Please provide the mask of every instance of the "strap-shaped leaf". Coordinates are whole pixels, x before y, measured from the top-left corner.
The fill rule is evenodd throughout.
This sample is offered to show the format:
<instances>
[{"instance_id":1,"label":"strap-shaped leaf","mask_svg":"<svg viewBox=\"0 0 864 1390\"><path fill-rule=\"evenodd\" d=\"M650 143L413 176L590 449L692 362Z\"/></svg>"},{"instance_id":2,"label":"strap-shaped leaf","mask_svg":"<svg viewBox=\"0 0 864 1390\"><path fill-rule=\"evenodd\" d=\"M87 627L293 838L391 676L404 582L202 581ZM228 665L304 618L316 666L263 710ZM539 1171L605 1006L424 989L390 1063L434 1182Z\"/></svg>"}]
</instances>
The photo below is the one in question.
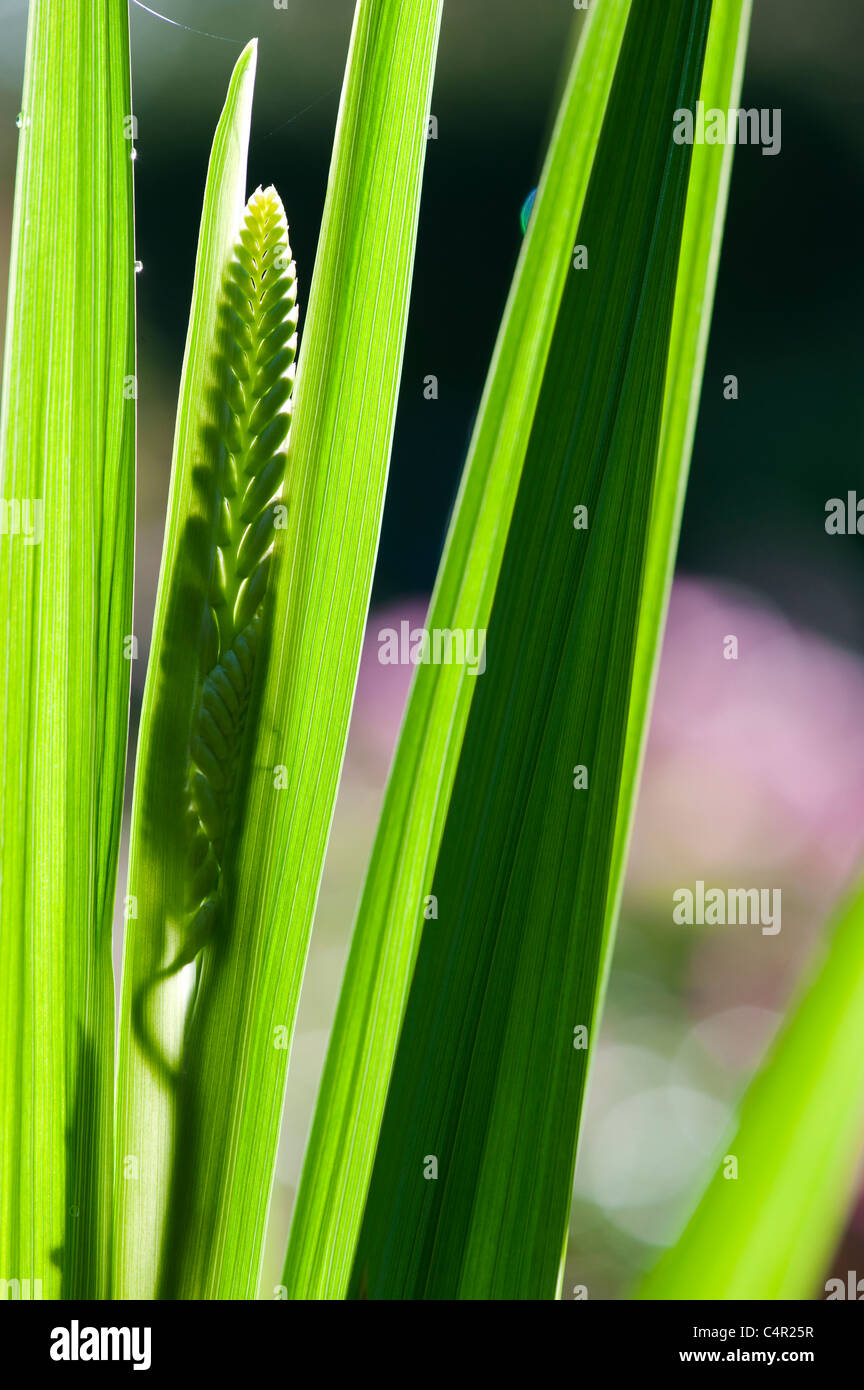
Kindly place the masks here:
<instances>
[{"instance_id":1,"label":"strap-shaped leaf","mask_svg":"<svg viewBox=\"0 0 864 1390\"><path fill-rule=\"evenodd\" d=\"M244 217L246 162L257 51L251 43L237 62L214 139L206 187L176 429L169 512L138 747L132 827L117 1086L114 1251L114 1288L117 1296L150 1298L156 1294L163 1229L169 1200L177 1115L177 1077L191 983L178 964L194 959L203 921L195 923L197 905L192 899L191 872L205 867L196 857L196 825L206 820L217 842L218 821L231 797L222 786L211 821L191 763L193 721L207 700L206 684L222 656L227 662L234 628L223 626L225 648L220 650L216 608L230 606L228 588L219 586L219 505L237 467L224 441L231 409L227 371L238 359L231 326L242 343L249 327L229 304L230 268ZM238 701L234 742L242 724ZM229 530L236 525L236 508L231 508ZM248 445L245 437L236 441L242 452Z\"/></svg>"},{"instance_id":2,"label":"strap-shaped leaf","mask_svg":"<svg viewBox=\"0 0 864 1390\"><path fill-rule=\"evenodd\" d=\"M128 718L134 499L135 384L131 110L127 3L121 0L31 0L14 214L0 437L0 964L0 1278L19 1282L21 1296L46 1297L103 1298L108 1292L114 1003L111 934Z\"/></svg>"},{"instance_id":3,"label":"strap-shaped leaf","mask_svg":"<svg viewBox=\"0 0 864 1390\"><path fill-rule=\"evenodd\" d=\"M800 1300L820 1296L819 1282L842 1230L842 1223L859 1186L864 1136L864 891L860 882L840 909L827 940L820 947L772 1047L743 1097L734 1132L726 1137L704 1192L683 1232L641 1284L636 1296L643 1299ZM841 1297L848 1297L844 1279Z\"/></svg>"},{"instance_id":4,"label":"strap-shaped leaf","mask_svg":"<svg viewBox=\"0 0 864 1390\"><path fill-rule=\"evenodd\" d=\"M734 150L734 144L694 144L670 338L657 476L654 490L622 778L622 786L632 791L621 800L613 856L613 878L620 891L609 901L607 928L611 930L617 915L644 742L648 728L655 673L671 587L698 410ZM700 92L705 110L736 108L741 90L753 0L714 0Z\"/></svg>"}]
</instances>

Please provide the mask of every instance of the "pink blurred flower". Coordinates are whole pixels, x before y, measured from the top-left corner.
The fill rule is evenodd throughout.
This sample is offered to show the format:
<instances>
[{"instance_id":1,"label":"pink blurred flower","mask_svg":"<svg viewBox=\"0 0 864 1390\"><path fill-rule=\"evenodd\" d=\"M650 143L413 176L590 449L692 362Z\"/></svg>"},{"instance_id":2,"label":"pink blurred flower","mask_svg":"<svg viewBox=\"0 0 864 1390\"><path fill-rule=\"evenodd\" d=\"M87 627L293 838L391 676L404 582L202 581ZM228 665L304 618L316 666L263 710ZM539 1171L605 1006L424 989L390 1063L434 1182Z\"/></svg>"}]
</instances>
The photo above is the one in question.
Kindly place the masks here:
<instances>
[{"instance_id":1,"label":"pink blurred flower","mask_svg":"<svg viewBox=\"0 0 864 1390\"><path fill-rule=\"evenodd\" d=\"M657 888L698 878L741 883L748 873L758 873L763 884L784 875L803 899L831 900L856 868L864 851L864 663L825 640L801 630L746 595L698 580L677 579L673 591L630 857L629 891L632 898L650 897ZM732 635L738 639L738 659L724 658L724 641Z\"/></svg>"}]
</instances>

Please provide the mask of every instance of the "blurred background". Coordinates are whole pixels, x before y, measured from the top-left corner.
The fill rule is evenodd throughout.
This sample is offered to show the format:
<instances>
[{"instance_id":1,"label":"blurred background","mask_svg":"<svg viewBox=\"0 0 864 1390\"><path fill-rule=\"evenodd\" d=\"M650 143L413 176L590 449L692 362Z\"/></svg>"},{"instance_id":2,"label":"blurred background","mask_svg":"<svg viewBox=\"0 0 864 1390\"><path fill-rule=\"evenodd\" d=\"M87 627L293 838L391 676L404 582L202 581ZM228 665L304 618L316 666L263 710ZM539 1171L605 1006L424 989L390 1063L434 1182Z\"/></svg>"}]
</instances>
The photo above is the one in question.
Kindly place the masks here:
<instances>
[{"instance_id":1,"label":"blurred background","mask_svg":"<svg viewBox=\"0 0 864 1390\"><path fill-rule=\"evenodd\" d=\"M833 904L864 855L864 540L825 533L825 503L858 485L864 417L860 222L864 206L864 11L857 0L757 0L742 105L782 109L782 152L771 159L752 146L738 149L681 546L608 1003L577 1174L564 1298L580 1283L592 1298L626 1297L634 1280L676 1233ZM502 0L446 0L433 105L438 139L429 141L410 323L369 633L404 616L421 624L520 240L519 210L538 178L572 18L568 1ZM353 1L163 0L152 7L207 36L171 25L132 5L139 279L139 530L133 682L133 748L143 685L167 496L173 422L209 144L234 59L253 33L261 39L249 185L274 182L286 204L303 300L309 289ZM373 635L363 665L293 1052L262 1294L277 1284L302 1154L367 856L407 690L406 668L377 665ZM672 891L699 880L718 886L768 886L782 889L782 931L773 937L742 927L685 929L671 925ZM25 0L0 0L0 292L5 285L26 21ZM864 1201L860 1202L828 1270L814 1270L814 1298L830 1274L864 1269ZM723 377L738 376L739 400L723 400ZM738 636L739 660L723 660L723 638ZM427 374L438 377L438 400L422 396Z\"/></svg>"}]
</instances>

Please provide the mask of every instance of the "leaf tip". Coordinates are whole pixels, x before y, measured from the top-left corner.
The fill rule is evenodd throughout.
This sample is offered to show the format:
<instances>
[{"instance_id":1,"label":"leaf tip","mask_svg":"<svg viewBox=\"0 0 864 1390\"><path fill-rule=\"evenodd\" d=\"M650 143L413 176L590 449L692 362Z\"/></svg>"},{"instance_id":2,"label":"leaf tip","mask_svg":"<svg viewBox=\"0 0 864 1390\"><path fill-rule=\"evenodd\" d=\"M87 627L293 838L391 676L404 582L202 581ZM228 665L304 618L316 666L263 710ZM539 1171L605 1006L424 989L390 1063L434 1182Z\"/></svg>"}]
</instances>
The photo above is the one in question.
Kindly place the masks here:
<instances>
[{"instance_id":1,"label":"leaf tip","mask_svg":"<svg viewBox=\"0 0 864 1390\"><path fill-rule=\"evenodd\" d=\"M233 80L247 76L253 81L255 77L257 67L258 41L257 37L251 39L241 52L234 69Z\"/></svg>"}]
</instances>

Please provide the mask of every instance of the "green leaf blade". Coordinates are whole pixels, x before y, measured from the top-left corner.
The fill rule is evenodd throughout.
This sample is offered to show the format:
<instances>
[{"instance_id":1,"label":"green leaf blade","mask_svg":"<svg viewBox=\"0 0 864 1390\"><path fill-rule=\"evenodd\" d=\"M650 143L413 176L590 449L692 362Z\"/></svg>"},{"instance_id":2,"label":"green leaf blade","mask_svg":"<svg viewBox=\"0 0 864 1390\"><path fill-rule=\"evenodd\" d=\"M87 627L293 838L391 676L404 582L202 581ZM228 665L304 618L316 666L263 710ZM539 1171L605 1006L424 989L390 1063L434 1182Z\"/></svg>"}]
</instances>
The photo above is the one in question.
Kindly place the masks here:
<instances>
[{"instance_id":1,"label":"green leaf blade","mask_svg":"<svg viewBox=\"0 0 864 1390\"><path fill-rule=\"evenodd\" d=\"M117 1083L114 1253L114 1293L120 1298L154 1298L157 1292L175 1145L176 1106L170 1068L181 1046L189 984L179 973L170 973L156 989L153 984L181 947L175 923L182 914L186 875L184 797L189 728L197 674L197 635L201 630L206 599L207 532L210 502L197 471L220 417L212 391L213 356L227 337L218 317L223 279L241 221L245 199L246 166L257 53L254 41L243 51L235 67L213 142L206 186L176 426L169 512L137 755L130 858Z\"/></svg>"},{"instance_id":2,"label":"green leaf blade","mask_svg":"<svg viewBox=\"0 0 864 1390\"><path fill-rule=\"evenodd\" d=\"M734 150L734 145L697 145L693 147L670 342L659 453L634 666L633 685L621 785L637 788L663 631L671 586L698 410ZM735 108L740 95L753 0L714 0L700 92L706 110ZM620 891L610 900L608 930L617 916L635 802L633 794L622 799L616 831L612 876Z\"/></svg>"},{"instance_id":3,"label":"green leaf blade","mask_svg":"<svg viewBox=\"0 0 864 1390\"><path fill-rule=\"evenodd\" d=\"M122 0L96 5L85 0L60 6L35 0L30 9L15 206L4 372L0 457L4 510L39 501L44 532L38 543L25 544L20 530L0 533L0 670L2 750L0 793L0 1001L9 1040L0 1057L0 1278L41 1280L42 1297L97 1298L108 1292L113 1051L112 914L120 828L128 707L133 545L135 420L134 269L128 15Z\"/></svg>"},{"instance_id":4,"label":"green leaf blade","mask_svg":"<svg viewBox=\"0 0 864 1390\"><path fill-rule=\"evenodd\" d=\"M710 1182L681 1236L647 1276L635 1294L640 1299L799 1300L813 1298L820 1273L825 1270L856 1189L864 1140L864 893L859 885L840 909L832 932L819 951L768 1055L744 1095L735 1130L718 1153ZM737 1161L737 1176L731 1177L725 1159L731 1154Z\"/></svg>"}]
</instances>

